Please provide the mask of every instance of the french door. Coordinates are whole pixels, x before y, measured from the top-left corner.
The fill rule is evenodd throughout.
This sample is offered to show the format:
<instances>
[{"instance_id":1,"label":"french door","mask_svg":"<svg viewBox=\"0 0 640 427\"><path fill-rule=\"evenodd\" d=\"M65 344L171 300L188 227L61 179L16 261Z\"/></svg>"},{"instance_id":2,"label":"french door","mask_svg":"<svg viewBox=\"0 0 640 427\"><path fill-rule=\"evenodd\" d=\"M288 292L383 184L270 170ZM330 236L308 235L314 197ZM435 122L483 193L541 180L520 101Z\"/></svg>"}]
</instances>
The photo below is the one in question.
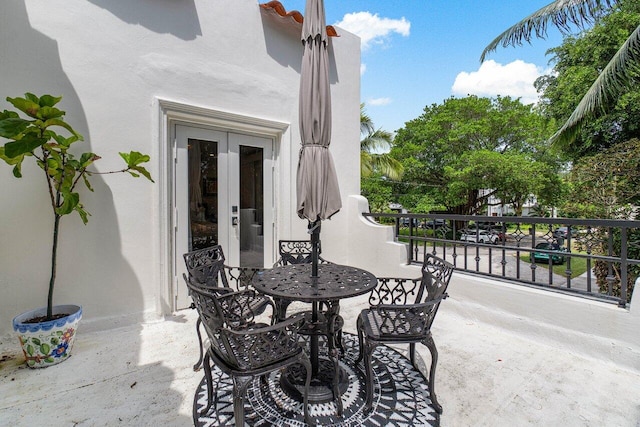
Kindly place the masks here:
<instances>
[{"instance_id":1,"label":"french door","mask_svg":"<svg viewBox=\"0 0 640 427\"><path fill-rule=\"evenodd\" d=\"M185 271L182 253L217 244L221 245L225 254L227 266L263 267L272 265L273 255L274 215L272 157L273 139L182 125L175 125L175 172L173 197L174 203L174 286L176 298L176 308L186 308L190 303L182 275Z\"/></svg>"}]
</instances>

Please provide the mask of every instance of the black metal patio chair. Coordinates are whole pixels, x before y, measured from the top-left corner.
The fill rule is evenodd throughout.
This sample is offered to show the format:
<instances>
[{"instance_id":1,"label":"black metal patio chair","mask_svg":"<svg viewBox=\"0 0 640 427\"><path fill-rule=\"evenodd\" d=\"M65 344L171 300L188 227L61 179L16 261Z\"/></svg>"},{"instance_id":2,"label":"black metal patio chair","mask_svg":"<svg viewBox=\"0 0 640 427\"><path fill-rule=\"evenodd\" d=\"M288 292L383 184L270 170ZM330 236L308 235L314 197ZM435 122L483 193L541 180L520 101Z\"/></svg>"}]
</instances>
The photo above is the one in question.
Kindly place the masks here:
<instances>
[{"instance_id":1,"label":"black metal patio chair","mask_svg":"<svg viewBox=\"0 0 640 427\"><path fill-rule=\"evenodd\" d=\"M298 332L304 324L303 317L295 317L270 325L255 324L242 328L237 327L237 317L248 318L253 312L246 304L245 292L252 292L247 290L222 294L194 284L187 280L190 295L209 339L209 346L206 352L203 363L207 387L208 403L199 415L206 415L211 409L213 402L213 385L211 361L223 372L233 379L234 412L235 426L244 427L244 399L248 388L254 379L295 363L301 363L305 368L307 373L303 396L303 407L305 422L310 425L315 425L309 414L308 395L311 379L311 364L299 341Z\"/></svg>"},{"instance_id":2,"label":"black metal patio chair","mask_svg":"<svg viewBox=\"0 0 640 427\"><path fill-rule=\"evenodd\" d=\"M369 299L370 308L363 310L358 317L357 324L359 343L359 352L357 363L364 358L366 381L366 395L365 412L372 410L373 394L373 372L371 364L372 353L379 344L409 344L410 360L415 369L420 370L416 364L415 349L417 343L421 343L427 347L431 354L431 364L428 383L431 400L438 413L442 413L442 406L438 403L434 388L435 373L438 357L438 353L431 332L432 325L441 301L447 297L446 290L454 269L453 265L428 253L422 266L422 278L414 279L388 278L378 278L378 285L371 293Z\"/></svg>"},{"instance_id":3,"label":"black metal patio chair","mask_svg":"<svg viewBox=\"0 0 640 427\"><path fill-rule=\"evenodd\" d=\"M273 306L271 299L252 290L250 286L253 278L261 269L245 267L232 267L225 265L225 258L223 250L219 244L210 247L188 252L183 255L187 269L188 275L184 277L185 281L204 288L221 295L237 291L246 290L250 292L241 293L239 297L244 299L243 304L250 309L240 312L247 317L237 316L232 324L239 329L253 324L256 316L262 314L268 306ZM193 369L198 370L202 363L204 354L200 329L201 319L197 319L196 328L200 344L199 349L199 358Z\"/></svg>"},{"instance_id":4,"label":"black metal patio chair","mask_svg":"<svg viewBox=\"0 0 640 427\"><path fill-rule=\"evenodd\" d=\"M273 267L295 264L303 264L312 262L312 242L309 240L279 240L278 244L279 258ZM329 261L324 260L321 255L321 248L319 243L318 251L320 263L326 263Z\"/></svg>"}]
</instances>

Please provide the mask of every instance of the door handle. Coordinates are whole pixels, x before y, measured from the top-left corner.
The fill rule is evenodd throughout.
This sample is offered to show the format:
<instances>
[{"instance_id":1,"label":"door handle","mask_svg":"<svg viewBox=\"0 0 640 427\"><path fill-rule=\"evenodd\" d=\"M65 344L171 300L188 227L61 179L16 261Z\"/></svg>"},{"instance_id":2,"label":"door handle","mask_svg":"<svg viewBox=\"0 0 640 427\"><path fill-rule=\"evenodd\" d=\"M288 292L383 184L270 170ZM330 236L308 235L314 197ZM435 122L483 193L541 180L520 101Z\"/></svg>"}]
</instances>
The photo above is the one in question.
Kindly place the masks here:
<instances>
[{"instance_id":1,"label":"door handle","mask_svg":"<svg viewBox=\"0 0 640 427\"><path fill-rule=\"evenodd\" d=\"M232 216L232 226L238 226L239 220L238 222L238 217L236 216Z\"/></svg>"}]
</instances>

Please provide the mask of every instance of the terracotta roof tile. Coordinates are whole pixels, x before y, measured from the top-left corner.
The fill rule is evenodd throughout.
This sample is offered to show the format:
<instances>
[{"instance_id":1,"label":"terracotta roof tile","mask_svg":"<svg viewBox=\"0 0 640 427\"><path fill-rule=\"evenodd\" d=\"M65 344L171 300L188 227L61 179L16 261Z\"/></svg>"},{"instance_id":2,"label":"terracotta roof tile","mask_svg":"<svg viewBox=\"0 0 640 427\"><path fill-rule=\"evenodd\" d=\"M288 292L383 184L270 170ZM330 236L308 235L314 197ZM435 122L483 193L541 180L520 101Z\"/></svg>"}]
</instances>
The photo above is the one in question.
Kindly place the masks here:
<instances>
[{"instance_id":1,"label":"terracotta roof tile","mask_svg":"<svg viewBox=\"0 0 640 427\"><path fill-rule=\"evenodd\" d=\"M302 14L298 11L287 11L283 5L277 0L273 0L266 3L260 4L260 7L265 10L273 11L283 18L289 18L298 25L301 25L304 19ZM334 27L329 24L326 28L328 36L333 37L339 37Z\"/></svg>"}]
</instances>

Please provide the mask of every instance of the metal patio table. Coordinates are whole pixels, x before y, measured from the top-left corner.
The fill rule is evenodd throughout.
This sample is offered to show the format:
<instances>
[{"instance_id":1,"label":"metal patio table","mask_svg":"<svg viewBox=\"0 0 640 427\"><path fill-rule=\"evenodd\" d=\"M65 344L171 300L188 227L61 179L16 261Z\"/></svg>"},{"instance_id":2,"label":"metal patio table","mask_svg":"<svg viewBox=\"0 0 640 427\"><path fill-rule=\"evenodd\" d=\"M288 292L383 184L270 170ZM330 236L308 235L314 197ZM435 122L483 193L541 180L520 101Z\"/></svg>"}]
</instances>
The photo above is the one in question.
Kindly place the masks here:
<instances>
[{"instance_id":1,"label":"metal patio table","mask_svg":"<svg viewBox=\"0 0 640 427\"><path fill-rule=\"evenodd\" d=\"M312 384L309 394L309 402L318 403L331 401L334 397L334 380L338 375L338 411L340 415L342 406L339 397L348 386L347 374L340 369L336 373L333 366L337 366L337 358L335 364L319 356L319 335L326 335L328 343L335 338L334 329L341 330L343 321L339 314L339 303L341 299L355 297L369 292L377 285L377 279L372 273L358 268L330 263L318 265L318 277L311 277L312 264L299 264L277 267L260 273L254 277L253 285L257 291L273 297L276 304L276 316L281 320L286 317L286 308L293 301L312 303L312 309L309 317L308 332L310 343L309 350L312 368ZM300 385L296 379L304 377L292 367L280 377L283 390L293 397L299 397ZM318 307L321 303L327 307L325 312L320 311Z\"/></svg>"}]
</instances>

